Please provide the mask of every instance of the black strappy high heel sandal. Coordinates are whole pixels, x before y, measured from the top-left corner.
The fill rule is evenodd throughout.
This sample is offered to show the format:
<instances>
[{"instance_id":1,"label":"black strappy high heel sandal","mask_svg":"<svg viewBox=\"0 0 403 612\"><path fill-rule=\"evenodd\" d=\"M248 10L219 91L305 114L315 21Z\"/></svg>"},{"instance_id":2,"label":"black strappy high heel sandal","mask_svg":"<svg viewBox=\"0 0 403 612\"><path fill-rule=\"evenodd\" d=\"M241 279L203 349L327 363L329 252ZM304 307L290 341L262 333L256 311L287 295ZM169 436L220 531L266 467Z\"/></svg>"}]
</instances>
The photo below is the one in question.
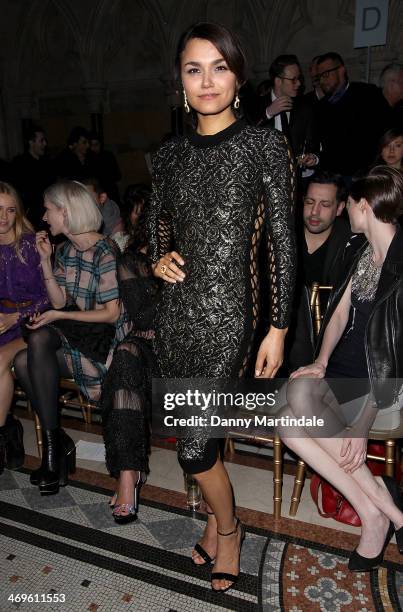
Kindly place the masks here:
<instances>
[{"instance_id":1,"label":"black strappy high heel sandal","mask_svg":"<svg viewBox=\"0 0 403 612\"><path fill-rule=\"evenodd\" d=\"M215 558L212 558L199 543L195 543L194 549L197 553L204 561L204 563L196 563L193 557L191 557L191 560L194 565L202 567L202 566L209 565L214 563ZM210 515L214 515L214 513L206 510L207 514Z\"/></svg>"},{"instance_id":2,"label":"black strappy high heel sandal","mask_svg":"<svg viewBox=\"0 0 403 612\"><path fill-rule=\"evenodd\" d=\"M115 522L119 524L127 524L136 521L139 507L140 490L145 481L143 478L143 473L139 471L137 480L134 486L134 498L133 505L127 504L116 504L113 506L113 510L112 515ZM119 514L120 509L126 510L128 514Z\"/></svg>"},{"instance_id":3,"label":"black strappy high heel sandal","mask_svg":"<svg viewBox=\"0 0 403 612\"><path fill-rule=\"evenodd\" d=\"M212 590L216 592L226 592L234 586L238 580L240 572L239 569L239 574L235 575L224 572L213 572L211 575L211 581L216 580L227 580L233 583L225 589L215 589L212 585ZM240 569L240 562L242 546L245 536L246 530L244 525L240 521L237 517L235 528L230 532L226 533L222 533L217 530L217 534L224 537L230 536L238 533L238 529L242 530L241 531L241 535L239 549L239 567Z\"/></svg>"}]
</instances>

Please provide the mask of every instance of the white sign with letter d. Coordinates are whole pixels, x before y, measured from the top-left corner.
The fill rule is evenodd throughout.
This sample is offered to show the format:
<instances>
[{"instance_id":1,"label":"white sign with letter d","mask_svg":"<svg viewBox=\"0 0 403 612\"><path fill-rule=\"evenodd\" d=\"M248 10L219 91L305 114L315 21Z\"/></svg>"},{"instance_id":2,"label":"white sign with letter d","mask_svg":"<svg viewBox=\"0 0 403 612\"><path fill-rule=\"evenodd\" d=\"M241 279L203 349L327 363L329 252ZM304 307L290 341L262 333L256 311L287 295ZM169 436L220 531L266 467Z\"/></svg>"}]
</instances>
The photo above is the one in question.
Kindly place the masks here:
<instances>
[{"instance_id":1,"label":"white sign with letter d","mask_svg":"<svg viewBox=\"0 0 403 612\"><path fill-rule=\"evenodd\" d=\"M387 32L389 0L356 0L355 28L354 39L354 48L367 47L381 45L385 45Z\"/></svg>"}]
</instances>

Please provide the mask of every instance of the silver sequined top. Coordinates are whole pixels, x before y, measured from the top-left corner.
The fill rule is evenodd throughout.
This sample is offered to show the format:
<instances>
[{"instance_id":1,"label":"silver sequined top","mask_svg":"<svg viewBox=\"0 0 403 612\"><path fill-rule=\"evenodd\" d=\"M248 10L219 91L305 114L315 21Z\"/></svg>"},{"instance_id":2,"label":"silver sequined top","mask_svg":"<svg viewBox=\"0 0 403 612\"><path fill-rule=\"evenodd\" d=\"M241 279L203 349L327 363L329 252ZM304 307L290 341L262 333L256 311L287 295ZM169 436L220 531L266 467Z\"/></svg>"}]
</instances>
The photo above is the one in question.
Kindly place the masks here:
<instances>
[{"instance_id":1,"label":"silver sequined top","mask_svg":"<svg viewBox=\"0 0 403 612\"><path fill-rule=\"evenodd\" d=\"M296 266L293 208L294 175L293 166L284 136L276 130L252 127L239 120L215 136L201 136L197 134L167 142L161 148L153 161L154 181L149 223L149 254L154 262L173 248L183 257L186 277L183 283L172 284L164 283L156 324L155 348L162 376L174 378L238 376L247 360L259 312L258 249L265 225L267 229L266 268L270 278L271 324L279 328L286 328L289 321Z\"/></svg>"}]
</instances>

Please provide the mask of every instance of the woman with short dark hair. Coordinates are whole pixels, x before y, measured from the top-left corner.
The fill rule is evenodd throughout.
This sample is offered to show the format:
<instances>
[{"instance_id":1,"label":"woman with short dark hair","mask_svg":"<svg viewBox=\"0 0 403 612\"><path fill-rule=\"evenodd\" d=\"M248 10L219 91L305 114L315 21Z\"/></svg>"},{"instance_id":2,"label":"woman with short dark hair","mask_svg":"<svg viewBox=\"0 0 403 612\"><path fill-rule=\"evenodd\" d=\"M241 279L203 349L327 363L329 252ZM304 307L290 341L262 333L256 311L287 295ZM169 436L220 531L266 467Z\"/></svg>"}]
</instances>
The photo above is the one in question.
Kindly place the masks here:
<instances>
[{"instance_id":1,"label":"woman with short dark hair","mask_svg":"<svg viewBox=\"0 0 403 612\"><path fill-rule=\"evenodd\" d=\"M360 517L362 526L361 541L349 559L349 569L353 571L368 571L380 566L387 544L395 531L399 551L403 553L403 502L396 482L386 477L376 479L365 465L368 433L376 416L381 416L384 409L399 411L403 369L403 233L397 221L403 210L403 175L395 168L379 166L372 169L367 176L355 179L351 187L347 208L353 232L364 233L368 241L359 247L353 260L341 274L340 279L331 296L320 335L316 360L313 364L300 368L292 374L288 390L288 406L284 411L294 416L323 416L328 437L307 429L291 433L284 429L281 433L282 440L317 472L325 478L345 496ZM350 239L347 248L354 249L354 239Z\"/></svg>"},{"instance_id":2,"label":"woman with short dark hair","mask_svg":"<svg viewBox=\"0 0 403 612\"><path fill-rule=\"evenodd\" d=\"M191 115L196 129L187 137L166 142L160 149L153 162L154 183L149 217L150 253L155 275L164 281L157 319L155 347L160 371L164 378L226 378L244 376L251 359L252 347L259 314L259 286L257 256L263 228L267 227L267 265L270 270L271 304L270 330L260 346L254 370L256 377L272 378L281 364L293 290L295 263L292 207L293 201L293 166L284 136L275 130L252 127L239 117L241 113L239 90L247 78L245 55L236 37L223 26L210 23L200 23L188 29L180 39L176 59L177 76L181 84L185 112ZM244 532L234 514L232 489L227 472L219 456L219 440L191 431L186 438L178 440L178 458L183 469L198 481L207 504L208 522L201 541L194 547L193 562L198 565L214 562L211 588L221 592L230 589L238 578L240 548Z\"/></svg>"},{"instance_id":3,"label":"woman with short dark hair","mask_svg":"<svg viewBox=\"0 0 403 612\"><path fill-rule=\"evenodd\" d=\"M403 170L403 129L399 128L393 128L384 133L379 142L378 147L378 154L376 159L374 165L385 164L399 170Z\"/></svg>"}]
</instances>

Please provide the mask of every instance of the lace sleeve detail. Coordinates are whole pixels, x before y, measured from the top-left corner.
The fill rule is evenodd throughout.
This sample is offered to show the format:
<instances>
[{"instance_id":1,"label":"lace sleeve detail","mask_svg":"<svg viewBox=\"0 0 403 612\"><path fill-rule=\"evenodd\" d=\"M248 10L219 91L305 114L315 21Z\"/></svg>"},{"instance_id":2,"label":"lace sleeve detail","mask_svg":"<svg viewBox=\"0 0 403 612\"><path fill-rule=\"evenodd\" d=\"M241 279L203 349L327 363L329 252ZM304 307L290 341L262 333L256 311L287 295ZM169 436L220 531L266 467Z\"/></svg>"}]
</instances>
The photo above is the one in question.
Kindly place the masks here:
<instances>
[{"instance_id":1,"label":"lace sleeve detail","mask_svg":"<svg viewBox=\"0 0 403 612\"><path fill-rule=\"evenodd\" d=\"M158 290L158 283L153 277L149 258L144 253L134 253L127 251L119 258L118 268L119 282L122 301L127 312L136 329L141 330L145 330L152 329Z\"/></svg>"},{"instance_id":2,"label":"lace sleeve detail","mask_svg":"<svg viewBox=\"0 0 403 612\"><path fill-rule=\"evenodd\" d=\"M153 172L152 193L147 223L149 242L148 252L152 263L156 263L164 254L171 250L172 236L172 218L165 206L164 167L167 154L167 147L163 145L153 160ZM172 146L172 142L167 144Z\"/></svg>"},{"instance_id":3,"label":"lace sleeve detail","mask_svg":"<svg viewBox=\"0 0 403 612\"><path fill-rule=\"evenodd\" d=\"M271 305L270 322L275 328L288 328L292 303L296 272L296 252L294 219L295 177L294 163L286 139L278 132L274 130L266 131L262 150L263 156L263 181L266 204L267 242L267 254L270 279L270 301Z\"/></svg>"}]
</instances>

